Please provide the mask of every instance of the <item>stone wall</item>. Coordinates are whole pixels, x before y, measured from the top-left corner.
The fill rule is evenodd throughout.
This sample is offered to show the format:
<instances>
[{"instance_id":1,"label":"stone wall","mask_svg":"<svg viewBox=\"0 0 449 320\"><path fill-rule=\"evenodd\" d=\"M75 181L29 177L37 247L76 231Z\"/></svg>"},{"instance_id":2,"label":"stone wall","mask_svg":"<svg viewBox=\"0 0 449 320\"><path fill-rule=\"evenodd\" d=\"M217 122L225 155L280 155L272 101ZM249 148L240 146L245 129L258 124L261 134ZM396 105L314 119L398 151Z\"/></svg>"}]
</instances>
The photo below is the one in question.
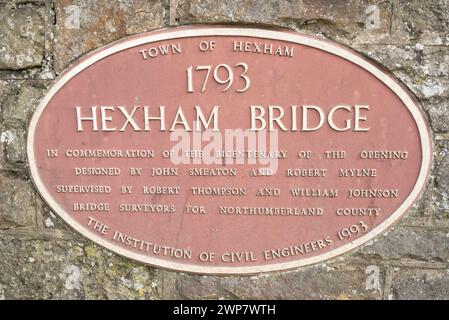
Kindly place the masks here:
<instances>
[{"instance_id":1,"label":"stone wall","mask_svg":"<svg viewBox=\"0 0 449 320\"><path fill-rule=\"evenodd\" d=\"M42 298L47 299L168 299L185 298L236 299L259 298L288 299L449 299L449 0L410 0L245 0L237 1L202 0L95 0L0 0L0 299ZM417 204L396 226L384 235L348 254L320 264L291 271L257 276L200 276L168 271L142 265L108 252L74 232L43 203L30 181L26 156L26 128L36 106L55 77L72 62L87 52L124 36L164 27L196 23L228 23L281 26L349 45L387 67L413 91L423 105L431 126L434 144L434 165L426 191Z\"/></svg>"}]
</instances>

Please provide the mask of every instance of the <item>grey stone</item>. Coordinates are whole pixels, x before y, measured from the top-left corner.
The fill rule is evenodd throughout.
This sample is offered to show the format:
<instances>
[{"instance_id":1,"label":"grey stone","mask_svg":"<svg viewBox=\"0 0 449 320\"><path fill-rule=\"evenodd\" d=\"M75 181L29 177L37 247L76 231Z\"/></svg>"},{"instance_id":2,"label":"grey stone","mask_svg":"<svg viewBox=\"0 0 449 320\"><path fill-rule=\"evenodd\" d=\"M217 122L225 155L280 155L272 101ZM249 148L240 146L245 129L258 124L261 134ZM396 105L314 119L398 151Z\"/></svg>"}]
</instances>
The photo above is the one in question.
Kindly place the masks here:
<instances>
[{"instance_id":1,"label":"grey stone","mask_svg":"<svg viewBox=\"0 0 449 320\"><path fill-rule=\"evenodd\" d=\"M37 197L37 215L38 223L44 230L49 231L54 231L65 235L70 237L73 236L77 236L81 237L61 218L47 206L47 204L40 198L42 197Z\"/></svg>"},{"instance_id":2,"label":"grey stone","mask_svg":"<svg viewBox=\"0 0 449 320\"><path fill-rule=\"evenodd\" d=\"M389 23L391 14L389 1L327 1L321 0L273 1L253 0L249 1L197 0L179 0L177 10L177 19L181 24L194 23L249 23L271 25L293 28L307 33L318 34L347 43L355 41L363 43L389 43Z\"/></svg>"},{"instance_id":3,"label":"grey stone","mask_svg":"<svg viewBox=\"0 0 449 320\"><path fill-rule=\"evenodd\" d=\"M365 245L362 249L357 251L356 255L365 258L375 258L385 260L398 260L403 261L414 260L434 262L449 262L449 243L446 230L403 227L399 226L393 230L391 230L386 234L380 237L370 245Z\"/></svg>"},{"instance_id":4,"label":"grey stone","mask_svg":"<svg viewBox=\"0 0 449 320\"><path fill-rule=\"evenodd\" d=\"M0 234L0 270L0 283L6 299L153 299L158 298L157 285L154 281L154 273L152 268L136 264L128 260L121 258L87 243L56 240L40 240L34 239L20 240L13 236Z\"/></svg>"},{"instance_id":5,"label":"grey stone","mask_svg":"<svg viewBox=\"0 0 449 320\"><path fill-rule=\"evenodd\" d=\"M377 266L360 266L332 264L330 265L318 265L293 271L266 275L239 277L228 277L179 275L176 284L176 288L181 298L188 299L343 299L378 299L382 297L384 270Z\"/></svg>"},{"instance_id":6,"label":"grey stone","mask_svg":"<svg viewBox=\"0 0 449 320\"><path fill-rule=\"evenodd\" d=\"M0 106L4 105L3 104L3 99L4 101L5 97L9 95L9 91L11 90L11 87L7 81L0 80Z\"/></svg>"},{"instance_id":7,"label":"grey stone","mask_svg":"<svg viewBox=\"0 0 449 320\"><path fill-rule=\"evenodd\" d=\"M112 1L78 0L55 1L56 22L54 52L54 61L55 69L57 73L61 72L70 62L89 51L130 34L138 33L162 27L167 19L167 11L165 7L166 2L155 0L150 1L140 0Z\"/></svg>"},{"instance_id":8,"label":"grey stone","mask_svg":"<svg viewBox=\"0 0 449 320\"><path fill-rule=\"evenodd\" d=\"M7 167L5 160L5 153L3 145L0 144L0 169L5 169L6 165ZM0 132L0 136L1 138L1 134Z\"/></svg>"},{"instance_id":9,"label":"grey stone","mask_svg":"<svg viewBox=\"0 0 449 320\"><path fill-rule=\"evenodd\" d=\"M397 1L393 2L394 14L392 24L392 42L398 44L414 42L419 42L423 44L440 45L449 43L449 2L446 0L429 0L425 1Z\"/></svg>"},{"instance_id":10,"label":"grey stone","mask_svg":"<svg viewBox=\"0 0 449 320\"><path fill-rule=\"evenodd\" d=\"M31 117L46 89L45 83L15 81L3 82L6 83L5 95L0 100L0 104L2 112L2 122L0 125L0 134L2 135L1 144L3 151L3 159L6 163L5 169L8 166L18 169L24 169L26 162L26 131Z\"/></svg>"},{"instance_id":11,"label":"grey stone","mask_svg":"<svg viewBox=\"0 0 449 320\"><path fill-rule=\"evenodd\" d=\"M355 0L347 1L325 1L303 0L303 15L304 22L298 29L317 34L321 34L328 38L342 42L349 45L356 43L390 43L389 27L392 15L391 8L391 1L371 1L363 0L359 1Z\"/></svg>"},{"instance_id":12,"label":"grey stone","mask_svg":"<svg viewBox=\"0 0 449 320\"><path fill-rule=\"evenodd\" d=\"M425 46L420 44L412 45L369 45L356 43L352 46L379 62L396 75L406 77L416 82L422 81L429 78L449 77L449 47L443 46Z\"/></svg>"},{"instance_id":13,"label":"grey stone","mask_svg":"<svg viewBox=\"0 0 449 320\"><path fill-rule=\"evenodd\" d=\"M447 269L434 270L398 269L396 271L391 284L391 294L390 298L395 299L403 300L407 299L412 300L445 300L449 299L449 270Z\"/></svg>"},{"instance_id":14,"label":"grey stone","mask_svg":"<svg viewBox=\"0 0 449 320\"><path fill-rule=\"evenodd\" d=\"M20 70L26 68L39 67L42 63L44 52L44 25L43 20L38 11L35 7L25 6L16 8L7 4L0 3L0 69Z\"/></svg>"},{"instance_id":15,"label":"grey stone","mask_svg":"<svg viewBox=\"0 0 449 320\"><path fill-rule=\"evenodd\" d=\"M24 125L28 124L33 114L45 92L46 86L42 84L34 82L34 87L32 83L16 82L12 92L3 104L2 111L3 109L3 118L5 122L12 122L17 121Z\"/></svg>"},{"instance_id":16,"label":"grey stone","mask_svg":"<svg viewBox=\"0 0 449 320\"><path fill-rule=\"evenodd\" d=\"M36 79L40 77L41 72L41 68L28 68L30 69L14 70L0 69L0 79L7 80L17 80L32 79Z\"/></svg>"},{"instance_id":17,"label":"grey stone","mask_svg":"<svg viewBox=\"0 0 449 320\"><path fill-rule=\"evenodd\" d=\"M434 132L449 132L449 97L435 97L437 98L432 98L421 102L426 110L427 110L429 115L432 128Z\"/></svg>"},{"instance_id":18,"label":"grey stone","mask_svg":"<svg viewBox=\"0 0 449 320\"><path fill-rule=\"evenodd\" d=\"M409 84L409 88L419 97L417 98L426 99L439 98L443 97L445 98L449 97L449 79L443 78L430 77L426 77L423 81L418 82L410 81L404 81Z\"/></svg>"},{"instance_id":19,"label":"grey stone","mask_svg":"<svg viewBox=\"0 0 449 320\"><path fill-rule=\"evenodd\" d=\"M355 45L356 49L383 65L395 75L400 80L419 98L423 108L427 111L430 118L430 123L435 132L449 131L449 47L439 46L424 46L420 45L408 46L382 45Z\"/></svg>"},{"instance_id":20,"label":"grey stone","mask_svg":"<svg viewBox=\"0 0 449 320\"><path fill-rule=\"evenodd\" d=\"M437 143L437 148L435 151L436 164L435 185L435 189L433 199L434 215L438 218L449 219L449 141L441 141Z\"/></svg>"},{"instance_id":21,"label":"grey stone","mask_svg":"<svg viewBox=\"0 0 449 320\"><path fill-rule=\"evenodd\" d=\"M423 46L365 45L356 45L355 47L359 50L383 65L402 81L421 99L434 99L440 97L449 97L449 48L440 46L435 47Z\"/></svg>"},{"instance_id":22,"label":"grey stone","mask_svg":"<svg viewBox=\"0 0 449 320\"><path fill-rule=\"evenodd\" d=\"M429 197L429 195L432 190L432 185L428 185L424 191L424 192L421 198L416 202L415 202L413 206L405 212L404 216L400 218L402 222L407 223L405 222L413 220L419 217L423 217L430 214L425 210L427 209L426 204L426 197Z\"/></svg>"},{"instance_id":23,"label":"grey stone","mask_svg":"<svg viewBox=\"0 0 449 320\"><path fill-rule=\"evenodd\" d=\"M26 155L26 130L24 126L17 122L9 122L0 126L1 132L0 141L5 153L4 157L7 164L23 168L27 162Z\"/></svg>"},{"instance_id":24,"label":"grey stone","mask_svg":"<svg viewBox=\"0 0 449 320\"><path fill-rule=\"evenodd\" d=\"M34 228L36 224L35 194L30 183L18 178L7 176L0 174L0 229L17 228L17 227Z\"/></svg>"}]
</instances>

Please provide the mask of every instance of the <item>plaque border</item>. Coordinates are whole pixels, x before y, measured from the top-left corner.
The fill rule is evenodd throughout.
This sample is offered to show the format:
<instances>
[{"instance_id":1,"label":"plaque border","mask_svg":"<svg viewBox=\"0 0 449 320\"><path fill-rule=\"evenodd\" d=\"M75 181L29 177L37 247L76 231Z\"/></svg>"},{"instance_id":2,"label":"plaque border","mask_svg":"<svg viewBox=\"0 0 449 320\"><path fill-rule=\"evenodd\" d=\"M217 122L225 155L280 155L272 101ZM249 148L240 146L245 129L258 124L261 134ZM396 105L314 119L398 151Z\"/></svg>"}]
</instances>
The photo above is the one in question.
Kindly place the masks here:
<instances>
[{"instance_id":1,"label":"plaque border","mask_svg":"<svg viewBox=\"0 0 449 320\"><path fill-rule=\"evenodd\" d=\"M425 115L418 101L406 86L401 83L388 69L351 48L338 43L293 31L280 28L273 28L214 25L190 25L164 28L126 37L94 50L79 58L55 79L34 113L28 129L27 146L28 165L31 173L31 179L42 198L69 226L88 239L115 253L130 259L156 267L175 271L214 275L245 275L287 270L317 263L333 258L357 248L383 233L403 216L418 199L423 192L432 164L432 139ZM284 41L307 46L322 50L345 59L359 66L376 77L398 96L412 115L418 129L421 142L422 160L419 174L412 191L398 209L379 225L360 238L330 251L316 256L283 263L270 263L265 265L236 267L228 267L179 263L136 253L113 244L80 224L64 211L52 197L41 180L35 160L34 147L34 135L38 121L45 108L55 94L72 78L86 68L100 60L120 51L144 44L165 40L202 36L242 36Z\"/></svg>"}]
</instances>

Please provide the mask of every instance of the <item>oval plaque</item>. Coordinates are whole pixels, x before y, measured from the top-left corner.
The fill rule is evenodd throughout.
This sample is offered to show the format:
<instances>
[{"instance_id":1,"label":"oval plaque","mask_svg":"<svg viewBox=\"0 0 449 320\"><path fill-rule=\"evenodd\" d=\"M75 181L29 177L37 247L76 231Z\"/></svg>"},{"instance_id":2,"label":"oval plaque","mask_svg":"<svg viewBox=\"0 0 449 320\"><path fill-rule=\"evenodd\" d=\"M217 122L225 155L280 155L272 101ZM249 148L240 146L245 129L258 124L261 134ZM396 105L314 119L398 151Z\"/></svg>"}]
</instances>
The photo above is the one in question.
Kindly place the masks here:
<instances>
[{"instance_id":1,"label":"oval plaque","mask_svg":"<svg viewBox=\"0 0 449 320\"><path fill-rule=\"evenodd\" d=\"M61 75L43 99L32 119L28 137L28 156L32 178L41 195L51 208L76 230L93 241L121 255L159 267L208 274L245 274L287 269L322 261L353 249L383 232L411 207L425 185L431 162L431 142L426 122L416 101L389 73L356 52L337 44L292 32L259 29L214 26L167 29L124 39L89 54Z\"/></svg>"}]
</instances>

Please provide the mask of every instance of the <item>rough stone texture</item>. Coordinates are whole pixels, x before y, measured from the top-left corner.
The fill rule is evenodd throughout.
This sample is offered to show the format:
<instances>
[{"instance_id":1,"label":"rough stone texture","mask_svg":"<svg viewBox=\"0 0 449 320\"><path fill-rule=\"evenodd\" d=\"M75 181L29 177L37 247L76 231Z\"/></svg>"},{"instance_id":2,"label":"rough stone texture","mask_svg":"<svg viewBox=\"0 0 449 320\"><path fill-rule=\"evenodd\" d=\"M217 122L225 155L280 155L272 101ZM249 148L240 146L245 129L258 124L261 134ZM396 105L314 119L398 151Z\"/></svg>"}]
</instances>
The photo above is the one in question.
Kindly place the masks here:
<instances>
[{"instance_id":1,"label":"rough stone texture","mask_svg":"<svg viewBox=\"0 0 449 320\"><path fill-rule=\"evenodd\" d=\"M436 179L435 183L436 185L435 191L433 199L433 205L436 216L440 218L449 219L449 141L442 141L437 144L436 153L437 164Z\"/></svg>"},{"instance_id":2,"label":"rough stone texture","mask_svg":"<svg viewBox=\"0 0 449 320\"><path fill-rule=\"evenodd\" d=\"M356 48L385 66L391 71L416 94L431 120L431 126L435 132L444 132L449 130L449 46L424 46L420 43L413 45L396 46L392 45L356 45Z\"/></svg>"},{"instance_id":3,"label":"rough stone texture","mask_svg":"<svg viewBox=\"0 0 449 320\"><path fill-rule=\"evenodd\" d=\"M13 3L0 3L0 31L0 69L4 69L17 70L39 66L42 64L44 53L44 21L43 17L42 6L37 7L25 6L16 7Z\"/></svg>"},{"instance_id":4,"label":"rough stone texture","mask_svg":"<svg viewBox=\"0 0 449 320\"><path fill-rule=\"evenodd\" d=\"M427 111L431 120L431 124L433 129L437 132L449 132L449 97L442 98L436 97L425 101L424 100L423 104Z\"/></svg>"},{"instance_id":5,"label":"rough stone texture","mask_svg":"<svg viewBox=\"0 0 449 320\"><path fill-rule=\"evenodd\" d=\"M88 51L130 34L138 33L158 28L163 27L167 15L165 7L167 1L150 0L152 1L140 0L103 1L87 0L61 0L55 2L56 21L55 34L55 50L54 55L56 72L61 72L70 62Z\"/></svg>"},{"instance_id":6,"label":"rough stone texture","mask_svg":"<svg viewBox=\"0 0 449 320\"><path fill-rule=\"evenodd\" d=\"M0 123L1 141L4 165L0 167L22 169L24 168L26 161L26 129L33 113L46 89L46 83L42 82L36 82L10 81L8 82L2 82L5 93L0 101L2 116L2 123Z\"/></svg>"},{"instance_id":7,"label":"rough stone texture","mask_svg":"<svg viewBox=\"0 0 449 320\"><path fill-rule=\"evenodd\" d=\"M443 300L447 300L449 295L449 270L433 270L397 269L395 272L395 276L392 281L392 292L390 298L395 299L406 299L419 300L424 299Z\"/></svg>"},{"instance_id":8,"label":"rough stone texture","mask_svg":"<svg viewBox=\"0 0 449 320\"><path fill-rule=\"evenodd\" d=\"M447 79L449 76L449 47L445 46L424 46L421 44L397 46L398 45L375 45L369 44L365 45L355 45L355 47L370 57L380 62L405 82L415 82L419 83L425 81L429 78L436 79ZM428 98L432 95L429 93L421 95L422 98Z\"/></svg>"},{"instance_id":9,"label":"rough stone texture","mask_svg":"<svg viewBox=\"0 0 449 320\"><path fill-rule=\"evenodd\" d=\"M149 267L142 266L116 256L93 245L77 241L48 240L34 239L20 240L13 236L5 235L0 237L0 268L2 272L0 279L0 286L6 299L112 299L153 299L158 297L157 284L154 280L154 270Z\"/></svg>"},{"instance_id":10,"label":"rough stone texture","mask_svg":"<svg viewBox=\"0 0 449 320\"><path fill-rule=\"evenodd\" d=\"M373 257L385 260L409 260L428 261L449 262L449 250L448 231L446 230L400 227L391 231L386 235L381 236L371 245L366 245L356 254L362 257Z\"/></svg>"},{"instance_id":11,"label":"rough stone texture","mask_svg":"<svg viewBox=\"0 0 449 320\"><path fill-rule=\"evenodd\" d=\"M250 23L283 26L301 30L309 33L318 34L334 39L349 43L353 41L364 43L368 42L389 43L389 28L391 16L391 6L389 1L366 1L362 0L342 1L309 0L291 1L259 0L243 1L189 0L179 0L177 20L182 24L195 23Z\"/></svg>"},{"instance_id":12,"label":"rough stone texture","mask_svg":"<svg viewBox=\"0 0 449 320\"><path fill-rule=\"evenodd\" d=\"M447 0L433 0L431 1L395 1L394 6L394 17L392 25L392 38L393 42L398 44L414 42L420 42L427 45L445 45L449 44L449 23L448 19L449 3Z\"/></svg>"},{"instance_id":13,"label":"rough stone texture","mask_svg":"<svg viewBox=\"0 0 449 320\"><path fill-rule=\"evenodd\" d=\"M353 299L378 299L382 297L384 271L379 266L359 266L335 264L331 266L322 265L306 268L300 271L278 273L268 276L264 275L249 277L224 277L202 276L180 275L176 280L175 288L180 298L187 299L338 299L342 300ZM331 279L340 279L335 282Z\"/></svg>"},{"instance_id":14,"label":"rough stone texture","mask_svg":"<svg viewBox=\"0 0 449 320\"><path fill-rule=\"evenodd\" d=\"M36 222L36 203L34 191L30 183L18 178L11 176L7 176L0 174L0 229L5 229L21 227L26 227L31 228L35 226Z\"/></svg>"},{"instance_id":15,"label":"rough stone texture","mask_svg":"<svg viewBox=\"0 0 449 320\"><path fill-rule=\"evenodd\" d=\"M449 16L449 2L445 0L413 1L353 0L349 1L329 0L249 0L235 1L213 0L125 0L105 1L83 0L0 0L0 271L0 299L46 298L51 299L199 299L262 299L449 299ZM349 45L389 69L417 96L429 120L435 144L434 165L428 185L422 197L394 229L352 252L322 264L268 275L241 277L196 276L144 266L99 248L76 233L45 205L31 185L27 168L25 146L26 129L32 113L54 77L74 61L89 51L127 35L164 27L192 23L231 23L275 27L284 27Z\"/></svg>"}]
</instances>

